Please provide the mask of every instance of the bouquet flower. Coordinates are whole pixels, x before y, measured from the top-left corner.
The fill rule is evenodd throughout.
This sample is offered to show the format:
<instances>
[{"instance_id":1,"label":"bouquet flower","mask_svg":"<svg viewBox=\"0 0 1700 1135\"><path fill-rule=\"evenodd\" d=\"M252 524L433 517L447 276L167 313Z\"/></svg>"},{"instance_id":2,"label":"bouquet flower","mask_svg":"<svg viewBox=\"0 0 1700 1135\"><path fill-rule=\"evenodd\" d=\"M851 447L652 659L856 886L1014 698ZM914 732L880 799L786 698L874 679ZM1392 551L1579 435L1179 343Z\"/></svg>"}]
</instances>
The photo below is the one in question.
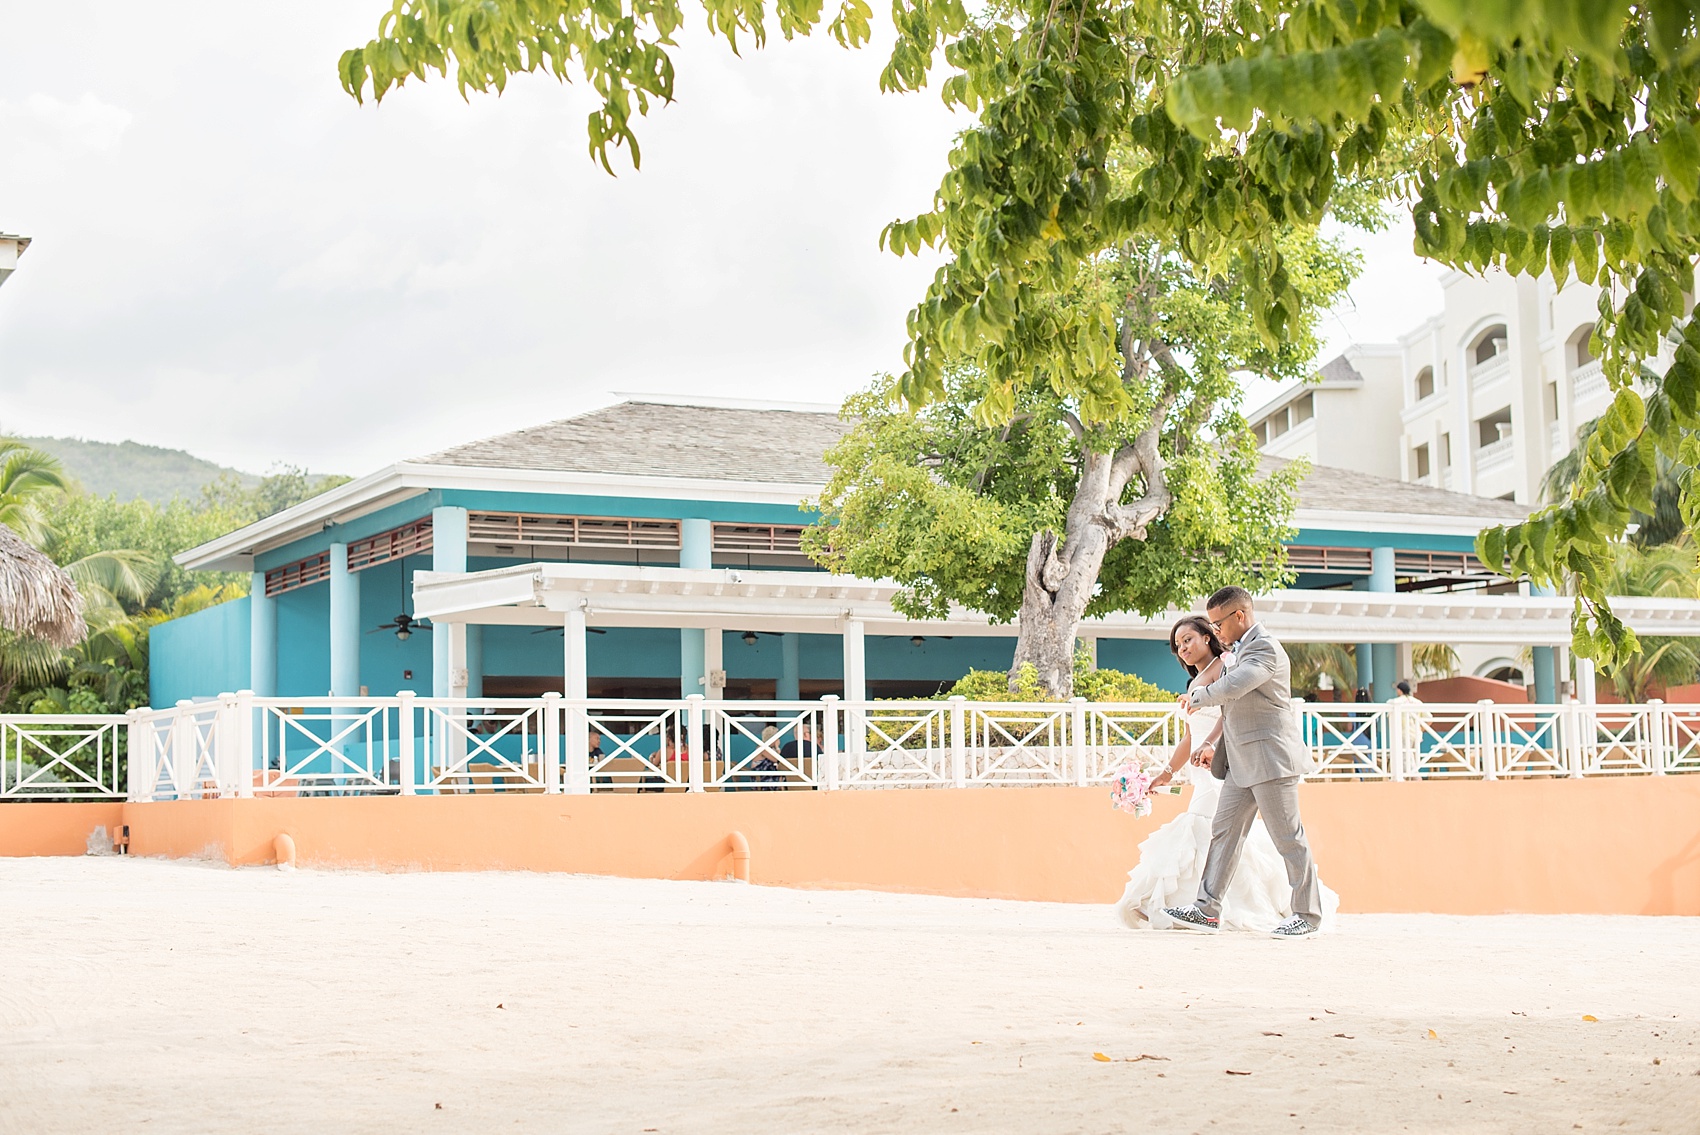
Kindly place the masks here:
<instances>
[{"instance_id":1,"label":"bouquet flower","mask_svg":"<svg viewBox=\"0 0 1700 1135\"><path fill-rule=\"evenodd\" d=\"M1153 777L1138 764L1130 762L1118 769L1112 782L1111 793L1112 806L1141 818L1149 815L1152 809L1150 796Z\"/></svg>"}]
</instances>

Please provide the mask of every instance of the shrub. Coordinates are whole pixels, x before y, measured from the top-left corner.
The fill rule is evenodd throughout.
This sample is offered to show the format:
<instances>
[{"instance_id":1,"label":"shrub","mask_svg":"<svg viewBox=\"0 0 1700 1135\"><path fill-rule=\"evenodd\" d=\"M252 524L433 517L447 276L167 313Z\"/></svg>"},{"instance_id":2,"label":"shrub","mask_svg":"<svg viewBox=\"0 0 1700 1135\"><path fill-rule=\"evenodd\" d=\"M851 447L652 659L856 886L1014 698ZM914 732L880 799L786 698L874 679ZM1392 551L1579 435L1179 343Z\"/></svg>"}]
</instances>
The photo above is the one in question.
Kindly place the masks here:
<instances>
[{"instance_id":1,"label":"shrub","mask_svg":"<svg viewBox=\"0 0 1700 1135\"><path fill-rule=\"evenodd\" d=\"M1011 693L1008 673L1002 671L972 670L950 688L937 696L943 700L960 695L971 701L1000 702L1004 701L1037 702L1053 700L1045 696L1039 684L1036 667L1025 663L1016 676L1016 689ZM1109 669L1086 669L1084 665L1077 665L1074 682L1076 695L1095 702L1171 702L1176 695L1136 675Z\"/></svg>"}]
</instances>

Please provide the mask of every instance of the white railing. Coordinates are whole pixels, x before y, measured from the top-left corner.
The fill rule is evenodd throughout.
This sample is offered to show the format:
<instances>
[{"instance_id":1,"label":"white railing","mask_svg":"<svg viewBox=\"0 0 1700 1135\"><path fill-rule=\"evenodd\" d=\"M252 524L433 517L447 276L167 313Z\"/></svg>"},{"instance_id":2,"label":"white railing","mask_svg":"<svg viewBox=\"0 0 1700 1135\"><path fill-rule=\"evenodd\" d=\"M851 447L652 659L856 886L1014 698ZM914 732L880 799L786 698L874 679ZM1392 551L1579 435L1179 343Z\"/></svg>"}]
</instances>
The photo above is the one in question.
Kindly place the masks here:
<instances>
[{"instance_id":1,"label":"white railing","mask_svg":"<svg viewBox=\"0 0 1700 1135\"><path fill-rule=\"evenodd\" d=\"M37 799L60 800L123 798L128 789L120 773L128 719L121 715L29 715L0 716L0 799Z\"/></svg>"},{"instance_id":2,"label":"white railing","mask_svg":"<svg viewBox=\"0 0 1700 1135\"><path fill-rule=\"evenodd\" d=\"M653 701L570 701L552 693L539 698L261 698L245 693L118 717L0 717L0 798L178 800L222 797L802 790L1106 784L1128 761L1151 767L1167 759L1186 728L1174 704L990 703L962 701L708 701L701 697ZM1632 705L1378 704L1295 703L1294 710L1315 780L1511 779L1700 773L1700 706L1653 703Z\"/></svg>"},{"instance_id":3,"label":"white railing","mask_svg":"<svg viewBox=\"0 0 1700 1135\"><path fill-rule=\"evenodd\" d=\"M1506 436L1482 446L1477 450L1476 465L1478 473L1487 473L1510 465L1514 457L1514 437Z\"/></svg>"},{"instance_id":4,"label":"white railing","mask_svg":"<svg viewBox=\"0 0 1700 1135\"><path fill-rule=\"evenodd\" d=\"M1595 359L1573 370L1570 375L1572 400L1578 402L1604 394L1608 392L1608 385L1601 361Z\"/></svg>"},{"instance_id":5,"label":"white railing","mask_svg":"<svg viewBox=\"0 0 1700 1135\"><path fill-rule=\"evenodd\" d=\"M1508 377L1510 369L1509 354L1502 351L1488 360L1470 368L1470 377L1473 390L1479 392Z\"/></svg>"}]
</instances>

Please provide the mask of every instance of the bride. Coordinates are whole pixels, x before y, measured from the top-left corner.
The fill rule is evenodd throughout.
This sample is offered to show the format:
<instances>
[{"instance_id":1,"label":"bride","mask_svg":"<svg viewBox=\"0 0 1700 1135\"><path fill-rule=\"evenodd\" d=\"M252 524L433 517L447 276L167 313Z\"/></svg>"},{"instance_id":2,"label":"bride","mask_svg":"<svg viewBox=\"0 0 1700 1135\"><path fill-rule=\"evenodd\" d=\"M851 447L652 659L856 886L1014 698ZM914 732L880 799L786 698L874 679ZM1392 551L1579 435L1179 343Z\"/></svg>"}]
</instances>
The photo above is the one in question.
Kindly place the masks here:
<instances>
[{"instance_id":1,"label":"bride","mask_svg":"<svg viewBox=\"0 0 1700 1135\"><path fill-rule=\"evenodd\" d=\"M1162 908L1187 905L1195 902L1209 845L1220 785L1209 770L1209 757L1221 736L1220 708L1200 708L1190 713L1186 733L1176 747L1168 768L1152 782L1155 789L1173 780L1193 785L1188 809L1142 842L1138 864L1129 874L1129 881L1115 911L1129 928L1168 929L1173 924ZM1259 817L1247 837L1241 858L1222 903L1219 921L1223 930L1271 931L1291 916L1291 890L1283 862ZM1190 615L1176 623L1170 633L1170 649L1190 675L1190 687L1210 683L1235 663L1204 617ZM1323 886L1324 912L1331 922L1339 896Z\"/></svg>"}]
</instances>

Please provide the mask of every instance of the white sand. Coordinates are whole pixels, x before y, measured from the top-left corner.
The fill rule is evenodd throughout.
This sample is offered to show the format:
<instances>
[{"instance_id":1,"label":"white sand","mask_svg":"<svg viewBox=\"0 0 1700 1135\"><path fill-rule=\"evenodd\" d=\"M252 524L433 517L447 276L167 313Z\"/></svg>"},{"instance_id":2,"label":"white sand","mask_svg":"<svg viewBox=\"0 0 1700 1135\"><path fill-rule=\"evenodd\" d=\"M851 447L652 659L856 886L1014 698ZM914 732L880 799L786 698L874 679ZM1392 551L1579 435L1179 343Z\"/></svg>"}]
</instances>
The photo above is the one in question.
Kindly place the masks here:
<instances>
[{"instance_id":1,"label":"white sand","mask_svg":"<svg viewBox=\"0 0 1700 1135\"><path fill-rule=\"evenodd\" d=\"M1242 934L1207 938L1120 929L1107 908L519 874L282 873L182 863L94 858L0 861L0 1129L9 1132L381 1132L1206 1131L1697 1132L1700 1119L1700 919L1345 916L1331 935L1295 944Z\"/></svg>"}]
</instances>

